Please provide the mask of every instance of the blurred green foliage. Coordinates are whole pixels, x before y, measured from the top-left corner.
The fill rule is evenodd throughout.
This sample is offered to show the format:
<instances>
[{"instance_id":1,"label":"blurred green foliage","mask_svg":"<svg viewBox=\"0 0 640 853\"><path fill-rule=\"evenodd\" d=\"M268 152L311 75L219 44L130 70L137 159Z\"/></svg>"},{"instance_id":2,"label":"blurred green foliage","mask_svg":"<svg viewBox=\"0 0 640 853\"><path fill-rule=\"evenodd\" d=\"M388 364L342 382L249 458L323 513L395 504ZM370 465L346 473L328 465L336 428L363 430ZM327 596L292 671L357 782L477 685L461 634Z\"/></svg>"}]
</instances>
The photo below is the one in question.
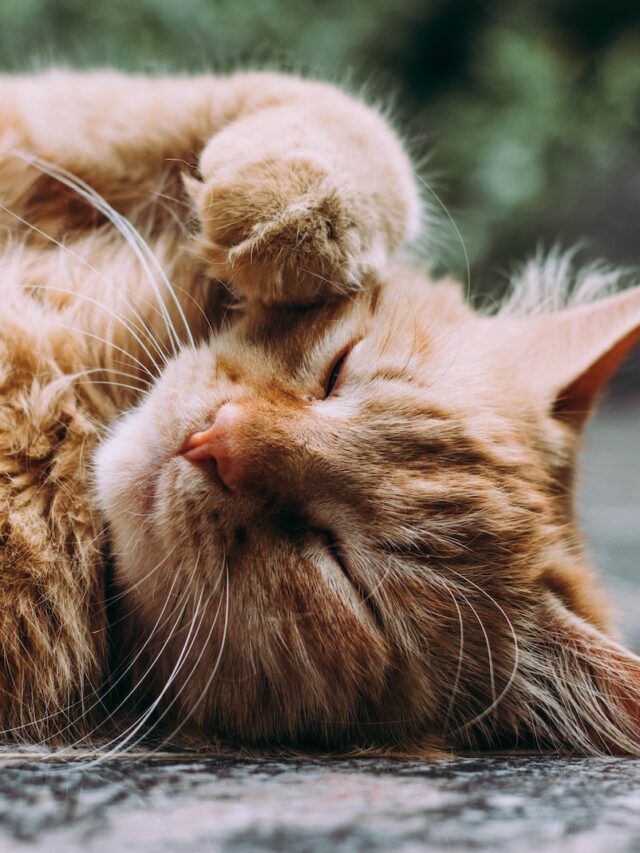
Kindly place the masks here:
<instances>
[{"instance_id":1,"label":"blurred green foliage","mask_svg":"<svg viewBox=\"0 0 640 853\"><path fill-rule=\"evenodd\" d=\"M393 100L393 111L419 155L432 153L425 174L448 207L464 239L476 280L490 288L515 260L557 240L564 246L586 237L589 254L624 262L640 262L637 233L640 207L640 0L342 0L130 0L0 0L0 64L11 70L63 61L77 65L112 65L140 70L225 70L243 65L275 65L361 86L382 103ZM438 228L441 238L448 231L449 263L458 273L464 270L463 250L447 219Z\"/></svg>"}]
</instances>

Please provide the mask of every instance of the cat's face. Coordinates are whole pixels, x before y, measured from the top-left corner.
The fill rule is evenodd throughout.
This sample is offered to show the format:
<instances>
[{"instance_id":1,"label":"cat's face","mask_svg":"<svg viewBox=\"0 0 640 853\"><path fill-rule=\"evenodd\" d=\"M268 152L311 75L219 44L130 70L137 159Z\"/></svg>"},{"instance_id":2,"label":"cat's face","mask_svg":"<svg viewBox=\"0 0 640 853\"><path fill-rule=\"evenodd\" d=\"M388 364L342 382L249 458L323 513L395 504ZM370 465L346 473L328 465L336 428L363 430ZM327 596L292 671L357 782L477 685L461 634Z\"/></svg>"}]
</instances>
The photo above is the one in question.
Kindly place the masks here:
<instances>
[{"instance_id":1,"label":"cat's face","mask_svg":"<svg viewBox=\"0 0 640 853\"><path fill-rule=\"evenodd\" d=\"M514 725L521 647L551 616L544 608L550 596L594 622L602 619L576 546L568 496L576 433L541 403L524 360L508 357L522 333L518 322L476 317L448 287L430 288L410 280L388 284L337 305L304 309L252 309L199 349L185 351L168 366L147 398L118 424L97 455L98 498L111 528L118 588L125 593L137 676L171 717L251 742L312 742L335 746L358 742L414 742L435 732L463 742L492 741Z\"/></svg>"}]
</instances>

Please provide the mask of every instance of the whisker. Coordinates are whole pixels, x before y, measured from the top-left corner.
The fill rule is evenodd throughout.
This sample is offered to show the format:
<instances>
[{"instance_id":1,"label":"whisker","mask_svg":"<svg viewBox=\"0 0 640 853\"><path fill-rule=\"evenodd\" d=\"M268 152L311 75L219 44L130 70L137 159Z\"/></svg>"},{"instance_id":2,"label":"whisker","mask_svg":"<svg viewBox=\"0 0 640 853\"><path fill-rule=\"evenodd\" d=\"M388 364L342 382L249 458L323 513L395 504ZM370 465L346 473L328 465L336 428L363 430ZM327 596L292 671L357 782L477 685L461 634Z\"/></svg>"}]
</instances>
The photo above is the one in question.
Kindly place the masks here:
<instances>
[{"instance_id":1,"label":"whisker","mask_svg":"<svg viewBox=\"0 0 640 853\"><path fill-rule=\"evenodd\" d=\"M475 717L458 728L458 732L464 731L482 720L496 708L507 694L511 688L515 680L519 667L520 654L519 645L516 633L512 623L507 614L500 604L488 593L480 586L470 579L466 577L449 566L447 566L448 570L475 588L483 595L488 598L493 605L499 610L505 621L513 639L514 647L514 662L510 675L504 688L491 704Z\"/></svg>"},{"instance_id":2,"label":"whisker","mask_svg":"<svg viewBox=\"0 0 640 853\"><path fill-rule=\"evenodd\" d=\"M153 383L149 380L145 379L134 373L112 368L95 367L97 368L91 368L68 375L64 378L75 381L81 377L95 373L104 374L112 374L116 376L120 376L131 379L143 384L148 389L153 387ZM138 387L137 390L141 391L144 390Z\"/></svg>"},{"instance_id":3,"label":"whisker","mask_svg":"<svg viewBox=\"0 0 640 853\"><path fill-rule=\"evenodd\" d=\"M462 590L458 590L461 596L474 615L478 623L484 638L487 650L489 670L489 678L491 690L491 696L494 704L496 700L495 685L495 679L491 646L488 635L483 622L474 606Z\"/></svg>"},{"instance_id":4,"label":"whisker","mask_svg":"<svg viewBox=\"0 0 640 853\"><path fill-rule=\"evenodd\" d=\"M191 718L206 696L211 685L217 673L225 647L228 627L229 607L229 579L228 564L225 556L224 563L226 596L225 609L225 618L220 648L211 673L200 693L199 697L177 726L172 730L171 734L164 739L159 746L159 749L171 742ZM213 622L199 655L191 670L187 679L191 677L207 648L208 642L216 625L222 601L221 597ZM177 701L179 693L173 701Z\"/></svg>"},{"instance_id":5,"label":"whisker","mask_svg":"<svg viewBox=\"0 0 640 853\"><path fill-rule=\"evenodd\" d=\"M454 703L458 693L462 668L464 653L464 623L458 603L454 594L451 590L449 584L444 585L453 602L457 613L459 628L459 644L458 659L455 678L447 710L443 724L443 728L445 731L453 712Z\"/></svg>"},{"instance_id":6,"label":"whisker","mask_svg":"<svg viewBox=\"0 0 640 853\"><path fill-rule=\"evenodd\" d=\"M201 589L185 641L172 670L163 687L148 708L142 713L137 721L125 729L123 733L106 744L107 748L114 744L114 746L103 755L86 765L87 769L96 765L122 751L146 723L154 712L177 677L190 651L204 617L203 614L194 635L194 627L197 619L201 612L201 608L203 593ZM138 685L149 674L155 664L160 658L175 634L173 631L165 640L160 650L139 681ZM179 617L181 621L189 601L185 600ZM196 562L199 562L200 554L199 552Z\"/></svg>"},{"instance_id":7,"label":"whisker","mask_svg":"<svg viewBox=\"0 0 640 853\"><path fill-rule=\"evenodd\" d=\"M353 294L342 285L310 269L299 266L298 268L302 271L330 285L337 290L338 293L343 297L348 299L356 305L356 300Z\"/></svg>"},{"instance_id":8,"label":"whisker","mask_svg":"<svg viewBox=\"0 0 640 853\"><path fill-rule=\"evenodd\" d=\"M84 706L84 695L78 701L72 702L50 714L46 714L36 719L35 711L28 723L0 730L0 736L15 734L20 731L30 728L34 725L45 723L58 716L65 714L79 705ZM151 642L169 602L170 597L178 577L177 572L172 582L168 595L154 626L145 642L132 660L125 668L109 689L112 690L126 675L144 651L147 645ZM51 735L42 739L41 743L45 743L72 729L77 723L81 719L93 709L103 703L103 697L98 697L94 703L82 712L79 717L69 723L63 728L59 728ZM135 687L108 716L96 727L75 741L74 746L79 745L93 734L125 704L136 689ZM59 752L54 752L51 757L64 754L68 747L63 747Z\"/></svg>"},{"instance_id":9,"label":"whisker","mask_svg":"<svg viewBox=\"0 0 640 853\"><path fill-rule=\"evenodd\" d=\"M125 383L106 380L81 380L76 384L83 385L106 385L113 388L121 388L128 390L139 392L142 390L137 386L132 385Z\"/></svg>"},{"instance_id":10,"label":"whisker","mask_svg":"<svg viewBox=\"0 0 640 853\"><path fill-rule=\"evenodd\" d=\"M156 297L170 337L174 354L181 348L182 342L172 321L150 266L154 266L176 308L184 327L187 338L191 346L195 348L195 342L183 310L170 282L156 256L137 229L123 216L119 213L87 183L62 167L25 152L14 151L15 156L32 165L74 191L102 213L126 239L146 274Z\"/></svg>"},{"instance_id":11,"label":"whisker","mask_svg":"<svg viewBox=\"0 0 640 853\"><path fill-rule=\"evenodd\" d=\"M131 592L149 580L160 568L166 564L170 557L174 554L178 545L176 542L168 554L149 571L135 582L127 585L126 589L119 593L105 599L105 603L112 604L127 596ZM179 572L182 568L182 562L177 571L174 572L174 579L169 590L169 594L171 593Z\"/></svg>"},{"instance_id":12,"label":"whisker","mask_svg":"<svg viewBox=\"0 0 640 853\"><path fill-rule=\"evenodd\" d=\"M80 328L54 320L48 318L47 322L59 327L75 333L79 333L99 342L111 347L116 351L121 353L134 362L138 366L155 382L156 377L143 362L125 349L104 337ZM109 368L104 368L107 373Z\"/></svg>"},{"instance_id":13,"label":"whisker","mask_svg":"<svg viewBox=\"0 0 640 853\"><path fill-rule=\"evenodd\" d=\"M152 704L141 714L137 720L105 744L102 748L108 750L86 766L91 767L104 761L123 751L126 745L144 725L155 709L157 705L177 674L182 664L182 656L190 640L193 627L198 611L196 610L189 629L185 643L178 659L177 672L175 668L160 694ZM126 696L114 710L110 716L115 715L116 711L123 707L135 693L144 680L150 675L156 665L160 660L169 644L177 634L179 626L188 606L188 602L186 598L172 628L168 633L158 652ZM152 638L151 634L144 646L148 646ZM132 667L128 667L124 674ZM144 647L139 651L142 654ZM132 664L140 655L137 655Z\"/></svg>"},{"instance_id":14,"label":"whisker","mask_svg":"<svg viewBox=\"0 0 640 853\"><path fill-rule=\"evenodd\" d=\"M471 267L468 253L464 239L458 226L448 208L439 195L426 181L419 173L415 172L415 176L423 186L435 199L447 218L453 229L462 249L466 268L466 296L469 297L471 293Z\"/></svg>"},{"instance_id":15,"label":"whisker","mask_svg":"<svg viewBox=\"0 0 640 853\"><path fill-rule=\"evenodd\" d=\"M10 215L30 229L43 237L72 257L87 268L101 280L111 288L115 286L114 282L106 277L95 267L63 243L0 203L0 209ZM37 289L47 290L70 294L77 298L92 302L116 318L131 332L147 354L158 371L158 366L146 347L138 337L134 327L129 324L122 315L113 311L105 305L78 291L67 290L49 285L38 284ZM131 300L127 298L128 303L135 315L140 321L143 327L146 339L154 346L161 359L166 363L167 357L139 312Z\"/></svg>"}]
</instances>

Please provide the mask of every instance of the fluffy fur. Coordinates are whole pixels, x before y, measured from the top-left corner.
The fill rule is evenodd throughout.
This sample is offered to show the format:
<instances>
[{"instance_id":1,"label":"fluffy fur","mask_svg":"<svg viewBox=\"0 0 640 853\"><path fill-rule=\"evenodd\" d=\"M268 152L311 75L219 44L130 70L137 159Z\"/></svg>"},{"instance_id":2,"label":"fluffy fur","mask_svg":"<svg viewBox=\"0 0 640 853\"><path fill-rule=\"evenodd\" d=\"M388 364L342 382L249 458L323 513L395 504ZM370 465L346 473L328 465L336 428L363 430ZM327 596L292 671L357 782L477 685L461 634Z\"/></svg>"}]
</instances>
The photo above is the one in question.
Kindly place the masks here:
<instances>
[{"instance_id":1,"label":"fluffy fur","mask_svg":"<svg viewBox=\"0 0 640 853\"><path fill-rule=\"evenodd\" d=\"M609 638L605 600L593 580L571 505L580 432L596 394L640 333L640 290L619 293L620 278L594 269L576 284L569 260L555 255L526 269L503 308L491 316L471 311L454 284L436 284L398 261L397 253L419 228L420 207L409 161L399 142L377 113L329 86L276 75L165 79L57 72L38 77L5 78L0 88L1 302L0 549L1 725L14 735L69 738L88 734L107 716L136 705L139 715L121 737L124 746L154 722L240 743L337 749L383 747L419 755L441 748L526 747L640 753L640 674L638 660ZM224 406L234 419L224 432L224 452L235 472L221 479L221 455L193 464L182 451L188 436L211 429Z\"/></svg>"}]
</instances>

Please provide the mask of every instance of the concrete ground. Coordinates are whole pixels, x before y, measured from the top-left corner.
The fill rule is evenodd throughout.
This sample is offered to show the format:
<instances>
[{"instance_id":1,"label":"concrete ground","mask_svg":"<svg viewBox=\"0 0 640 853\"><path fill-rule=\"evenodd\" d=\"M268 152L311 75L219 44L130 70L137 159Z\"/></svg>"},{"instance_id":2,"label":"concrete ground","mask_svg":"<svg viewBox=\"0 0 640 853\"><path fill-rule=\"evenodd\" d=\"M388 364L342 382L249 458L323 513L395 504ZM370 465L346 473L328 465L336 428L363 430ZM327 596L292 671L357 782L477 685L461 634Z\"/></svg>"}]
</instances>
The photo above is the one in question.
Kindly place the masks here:
<instances>
[{"instance_id":1,"label":"concrete ground","mask_svg":"<svg viewBox=\"0 0 640 853\"><path fill-rule=\"evenodd\" d=\"M79 762L57 760L41 750L0 747L0 851L230 851L289 851L315 853L370 851L607 851L640 851L640 760L614 758L564 759L548 757L483 757L434 762L346 761L250 761L141 754L90 767L86 757ZM620 613L620 623L628 641L640 652L640 400L634 405L607 407L591 426L584 466L581 515L594 552Z\"/></svg>"}]
</instances>

